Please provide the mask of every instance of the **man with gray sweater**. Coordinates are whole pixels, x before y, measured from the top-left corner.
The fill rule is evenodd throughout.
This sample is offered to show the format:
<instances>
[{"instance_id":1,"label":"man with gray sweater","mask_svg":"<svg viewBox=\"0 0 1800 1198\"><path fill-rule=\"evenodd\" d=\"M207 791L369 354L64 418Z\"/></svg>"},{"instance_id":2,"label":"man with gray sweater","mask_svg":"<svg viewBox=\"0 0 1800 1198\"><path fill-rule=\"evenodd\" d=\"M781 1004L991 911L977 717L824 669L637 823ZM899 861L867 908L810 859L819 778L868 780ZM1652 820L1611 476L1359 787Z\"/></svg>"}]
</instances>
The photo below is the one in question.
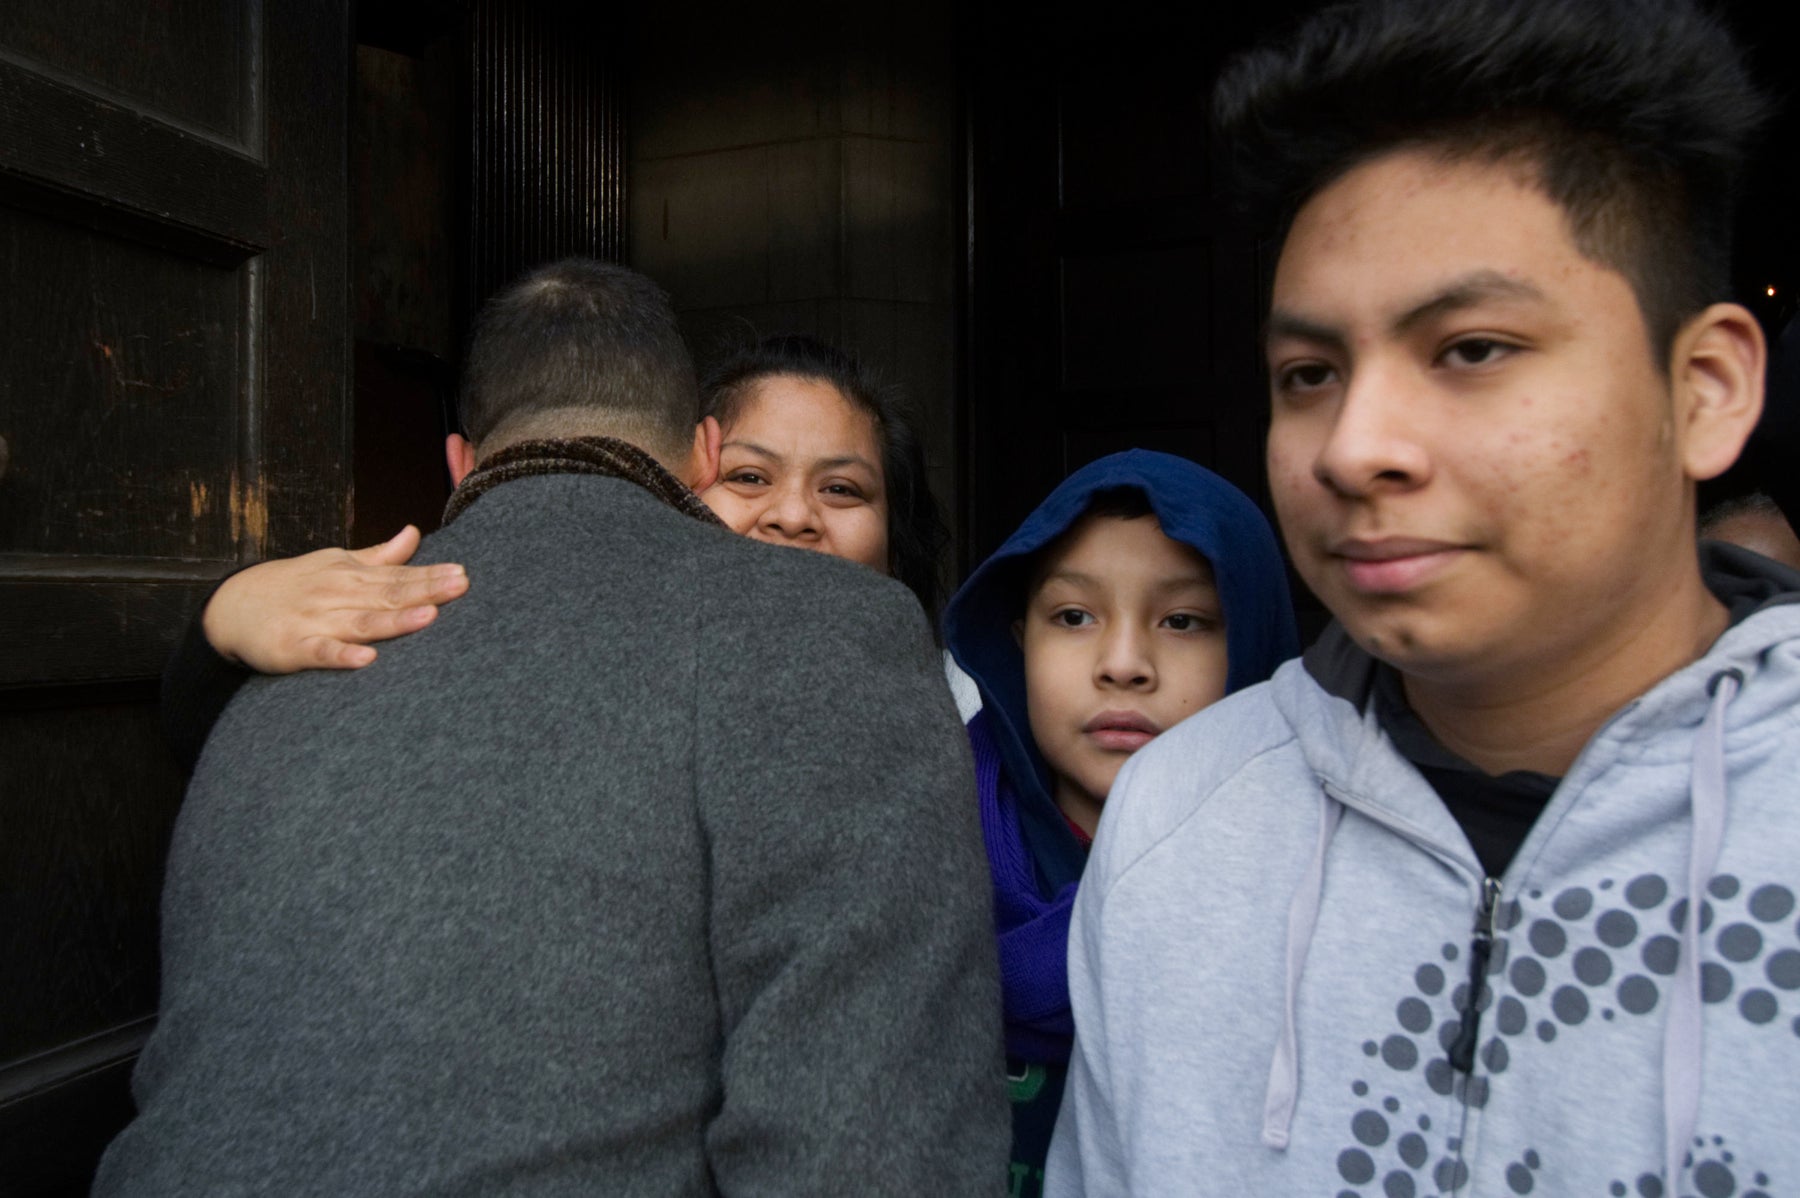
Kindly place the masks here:
<instances>
[{"instance_id":1,"label":"man with gray sweater","mask_svg":"<svg viewBox=\"0 0 1800 1198\"><path fill-rule=\"evenodd\" d=\"M919 608L903 588L856 564L760 545L724 530L692 493L717 470L717 424L698 426L694 375L664 296L624 268L575 259L539 270L496 297L478 320L461 402L471 445L445 520L422 559L462 561L484 581L422 633L385 648L377 669L254 679L238 694L207 743L176 831L163 905L163 1012L134 1077L140 1113L104 1157L96 1194L968 1194L998 1189L1008 1148L995 967L967 751Z\"/></svg>"}]
</instances>

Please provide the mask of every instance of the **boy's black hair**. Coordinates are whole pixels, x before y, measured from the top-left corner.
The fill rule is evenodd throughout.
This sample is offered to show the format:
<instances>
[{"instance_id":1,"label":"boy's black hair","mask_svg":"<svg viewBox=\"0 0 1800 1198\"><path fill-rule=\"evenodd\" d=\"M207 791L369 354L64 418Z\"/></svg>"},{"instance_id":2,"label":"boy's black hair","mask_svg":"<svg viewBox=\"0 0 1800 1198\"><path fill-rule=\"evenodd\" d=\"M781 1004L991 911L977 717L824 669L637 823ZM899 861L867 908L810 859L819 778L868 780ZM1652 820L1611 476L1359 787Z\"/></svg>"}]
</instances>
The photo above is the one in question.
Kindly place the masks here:
<instances>
[{"instance_id":1,"label":"boy's black hair","mask_svg":"<svg viewBox=\"0 0 1800 1198\"><path fill-rule=\"evenodd\" d=\"M1147 495L1142 488L1134 486L1119 486L1098 491L1092 496L1078 519L1097 517L1129 520L1154 515L1154 510Z\"/></svg>"},{"instance_id":2,"label":"boy's black hair","mask_svg":"<svg viewBox=\"0 0 1800 1198\"><path fill-rule=\"evenodd\" d=\"M1785 523L1786 516L1770 496L1760 491L1755 491L1719 501L1707 508L1699 518L1696 533L1701 538L1710 538L1720 526L1733 519L1744 516L1772 517Z\"/></svg>"},{"instance_id":3,"label":"boy's black hair","mask_svg":"<svg viewBox=\"0 0 1800 1198\"><path fill-rule=\"evenodd\" d=\"M465 434L479 444L510 426L556 411L575 409L593 412L656 443L642 447L653 450L684 449L691 438L700 400L693 365L666 294L648 278L627 268L594 259L570 258L533 269L490 298L476 317L458 402L459 418Z\"/></svg>"},{"instance_id":4,"label":"boy's black hair","mask_svg":"<svg viewBox=\"0 0 1800 1198\"><path fill-rule=\"evenodd\" d=\"M1415 146L1456 159L1518 160L1533 170L1537 184L1565 213L1582 254L1623 274L1632 286L1660 361L1683 321L1712 302L1728 298L1732 206L1748 145L1764 109L1727 29L1688 0L1371 0L1320 9L1286 39L1243 54L1227 66L1215 87L1213 116L1239 205L1280 239L1305 201L1352 168L1391 150Z\"/></svg>"},{"instance_id":5,"label":"boy's black hair","mask_svg":"<svg viewBox=\"0 0 1800 1198\"><path fill-rule=\"evenodd\" d=\"M728 427L762 382L774 377L789 376L828 384L874 420L880 447L884 487L887 499L887 533L890 574L913 592L935 624L943 594L943 561L951 537L929 483L923 444L897 390L885 383L861 357L809 335L792 333L766 337L733 354L709 371L702 386L703 412Z\"/></svg>"}]
</instances>

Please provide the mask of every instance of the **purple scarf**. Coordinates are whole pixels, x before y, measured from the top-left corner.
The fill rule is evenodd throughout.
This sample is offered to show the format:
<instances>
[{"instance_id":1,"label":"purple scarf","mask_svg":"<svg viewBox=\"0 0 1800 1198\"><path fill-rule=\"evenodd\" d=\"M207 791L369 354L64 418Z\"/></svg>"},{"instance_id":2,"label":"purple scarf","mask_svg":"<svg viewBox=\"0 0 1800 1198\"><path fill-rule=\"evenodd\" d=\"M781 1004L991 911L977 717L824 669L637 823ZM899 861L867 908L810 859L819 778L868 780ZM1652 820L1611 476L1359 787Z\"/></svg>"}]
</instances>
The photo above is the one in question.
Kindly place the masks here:
<instances>
[{"instance_id":1,"label":"purple scarf","mask_svg":"<svg viewBox=\"0 0 1800 1198\"><path fill-rule=\"evenodd\" d=\"M1006 1050L1012 1056L1039 1063L1066 1063L1070 1054L1073 1026L1067 979L1067 950L1072 904L1078 887L1071 881L1052 900L1041 897L1034 868L1020 829L1018 797L1006 779L1001 754L989 730L987 713L979 712L967 725L973 753L984 843L991 871L1002 985Z\"/></svg>"}]
</instances>

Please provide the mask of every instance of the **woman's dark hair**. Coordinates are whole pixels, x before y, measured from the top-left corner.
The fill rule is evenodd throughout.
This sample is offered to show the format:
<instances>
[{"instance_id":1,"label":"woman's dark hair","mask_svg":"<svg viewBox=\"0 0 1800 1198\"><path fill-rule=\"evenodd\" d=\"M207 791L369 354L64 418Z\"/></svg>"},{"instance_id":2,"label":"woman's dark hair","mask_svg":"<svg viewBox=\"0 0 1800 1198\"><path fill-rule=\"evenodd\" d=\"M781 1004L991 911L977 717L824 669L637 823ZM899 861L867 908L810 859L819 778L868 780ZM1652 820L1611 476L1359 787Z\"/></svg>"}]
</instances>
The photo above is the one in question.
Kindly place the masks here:
<instances>
[{"instance_id":1,"label":"woman's dark hair","mask_svg":"<svg viewBox=\"0 0 1800 1198\"><path fill-rule=\"evenodd\" d=\"M950 533L928 484L923 446L897 390L883 381L859 356L806 334L781 334L763 338L747 348L729 355L709 372L702 383L702 410L728 428L764 380L786 376L828 384L875 421L887 504L887 536L890 574L914 592L935 625L943 592L943 561Z\"/></svg>"}]
</instances>

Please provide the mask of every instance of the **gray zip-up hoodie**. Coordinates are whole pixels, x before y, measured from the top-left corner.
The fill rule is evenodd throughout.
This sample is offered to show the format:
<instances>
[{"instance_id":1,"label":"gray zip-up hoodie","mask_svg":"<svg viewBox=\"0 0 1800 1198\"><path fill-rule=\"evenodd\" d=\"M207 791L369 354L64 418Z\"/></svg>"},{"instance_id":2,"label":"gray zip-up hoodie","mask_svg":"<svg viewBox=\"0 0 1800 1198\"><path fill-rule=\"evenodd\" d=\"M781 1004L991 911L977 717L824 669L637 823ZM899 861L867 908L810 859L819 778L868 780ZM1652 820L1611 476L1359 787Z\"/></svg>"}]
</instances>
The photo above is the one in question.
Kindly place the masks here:
<instances>
[{"instance_id":1,"label":"gray zip-up hoodie","mask_svg":"<svg viewBox=\"0 0 1800 1198\"><path fill-rule=\"evenodd\" d=\"M1047 1195L1667 1195L1667 1172L1680 1173L1679 1193L1713 1196L1800 1193L1800 607L1796 576L1746 554L1710 552L1707 584L1737 608L1749 591L1766 599L1697 660L1616 713L1586 746L1495 887L1435 792L1387 740L1366 700L1373 664L1340 637L1170 731L1130 761L1115 786L1076 907L1069 960L1077 1042L1047 1177ZM1472 960L1485 939L1474 1050L1467 1073L1450 1062L1468 1012ZM1704 894L1699 921L1686 918L1693 893Z\"/></svg>"}]
</instances>

